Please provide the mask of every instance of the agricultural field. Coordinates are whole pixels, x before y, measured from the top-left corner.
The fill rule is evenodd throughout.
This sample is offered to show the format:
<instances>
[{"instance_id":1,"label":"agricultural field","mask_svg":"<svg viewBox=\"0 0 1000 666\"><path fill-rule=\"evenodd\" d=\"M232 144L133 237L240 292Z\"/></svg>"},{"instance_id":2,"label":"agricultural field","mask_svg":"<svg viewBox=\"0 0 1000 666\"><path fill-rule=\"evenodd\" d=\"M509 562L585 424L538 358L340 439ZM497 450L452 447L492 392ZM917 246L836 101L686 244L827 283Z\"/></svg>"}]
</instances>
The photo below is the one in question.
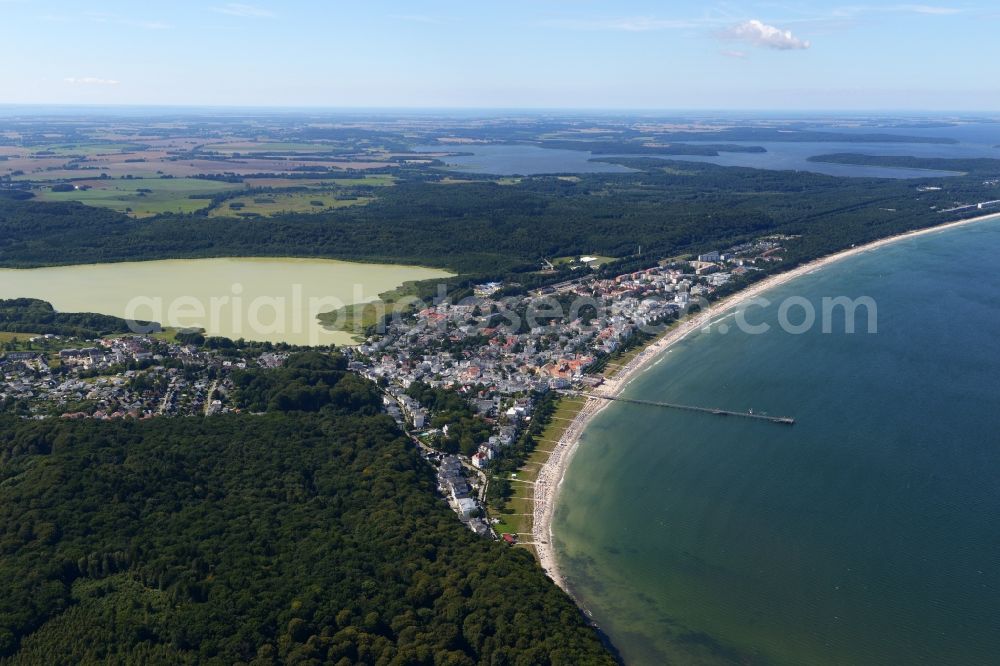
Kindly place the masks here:
<instances>
[{"instance_id":1,"label":"agricultural field","mask_svg":"<svg viewBox=\"0 0 1000 666\"><path fill-rule=\"evenodd\" d=\"M202 147L204 151L212 151L222 153L292 153L296 152L309 153L328 153L345 149L343 147L335 144L320 142L313 143L307 142L264 141L260 142L248 141L212 143L206 144Z\"/></svg>"},{"instance_id":2,"label":"agricultural field","mask_svg":"<svg viewBox=\"0 0 1000 666\"><path fill-rule=\"evenodd\" d=\"M135 178L131 179L97 179L76 181L72 184L80 189L63 192L54 191L50 188L39 191L37 197L43 201L77 201L87 205L109 208L138 217L145 217L168 212L188 213L207 208L212 202L207 198L189 198L193 195L208 195L245 187L241 184L191 178Z\"/></svg>"},{"instance_id":3,"label":"agricultural field","mask_svg":"<svg viewBox=\"0 0 1000 666\"><path fill-rule=\"evenodd\" d=\"M0 177L8 175L15 181L41 182L107 175L113 178L119 178L123 176L154 177L165 175L181 178L210 174L231 174L242 176L289 173L298 168L317 167L344 170L361 171L387 168L386 162L337 160L333 161L305 161L277 158L239 158L231 157L224 159L192 158L179 159L159 151L145 151L137 153L124 153L96 156L71 164L68 157L50 156L36 157L27 154L3 159L0 154Z\"/></svg>"},{"instance_id":4,"label":"agricultural field","mask_svg":"<svg viewBox=\"0 0 1000 666\"><path fill-rule=\"evenodd\" d=\"M267 217L282 213L313 213L351 206L363 205L371 201L371 197L345 195L334 191L307 190L296 192L280 192L251 194L229 199L210 211L209 217L239 217L258 216Z\"/></svg>"},{"instance_id":5,"label":"agricultural field","mask_svg":"<svg viewBox=\"0 0 1000 666\"><path fill-rule=\"evenodd\" d=\"M299 179L274 177L246 178L244 180L248 187L259 188L296 188L300 187L321 188L328 188L332 186L349 187L361 186L380 187L389 186L395 184L396 178L390 175L371 175L356 178Z\"/></svg>"},{"instance_id":6,"label":"agricultural field","mask_svg":"<svg viewBox=\"0 0 1000 666\"><path fill-rule=\"evenodd\" d=\"M124 135L113 135L116 140L99 140L74 142L56 139L51 143L24 146L0 144L0 176L27 183L39 183L105 176L117 179L126 176L153 178L164 175L179 178L188 178L208 174L232 174L242 176L268 174L272 176L310 169L343 171L353 178L353 172L393 167L386 153L364 149L360 151L329 142L261 141L238 139L214 142L186 135L163 139L136 136L134 141L123 140ZM353 154L347 156L335 154L344 150Z\"/></svg>"}]
</instances>

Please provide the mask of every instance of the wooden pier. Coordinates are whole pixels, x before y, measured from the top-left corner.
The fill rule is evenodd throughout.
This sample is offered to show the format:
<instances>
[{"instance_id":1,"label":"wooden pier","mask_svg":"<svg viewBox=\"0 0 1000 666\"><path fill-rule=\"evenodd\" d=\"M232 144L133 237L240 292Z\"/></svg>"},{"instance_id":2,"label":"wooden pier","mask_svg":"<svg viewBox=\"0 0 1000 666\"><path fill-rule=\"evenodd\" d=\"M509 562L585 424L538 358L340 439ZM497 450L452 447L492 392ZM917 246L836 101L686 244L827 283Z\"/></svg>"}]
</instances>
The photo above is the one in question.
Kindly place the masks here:
<instances>
[{"instance_id":1,"label":"wooden pier","mask_svg":"<svg viewBox=\"0 0 1000 666\"><path fill-rule=\"evenodd\" d=\"M794 425L795 419L791 417L779 416L771 416L764 414L756 414L750 411L744 412L664 402L628 398L605 395L598 393L577 393L577 395L627 403L659 407L664 408L698 412L719 416L744 418L770 422L783 425Z\"/></svg>"}]
</instances>

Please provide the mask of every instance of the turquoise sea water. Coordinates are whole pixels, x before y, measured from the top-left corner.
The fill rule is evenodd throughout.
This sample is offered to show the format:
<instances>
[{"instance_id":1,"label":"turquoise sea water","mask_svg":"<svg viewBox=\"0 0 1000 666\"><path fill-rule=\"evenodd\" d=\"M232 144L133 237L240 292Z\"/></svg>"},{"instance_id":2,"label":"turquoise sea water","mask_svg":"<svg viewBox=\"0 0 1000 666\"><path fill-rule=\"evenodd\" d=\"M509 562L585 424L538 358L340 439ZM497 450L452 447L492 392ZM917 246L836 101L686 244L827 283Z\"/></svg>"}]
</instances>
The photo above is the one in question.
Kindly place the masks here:
<instances>
[{"instance_id":1,"label":"turquoise sea water","mask_svg":"<svg viewBox=\"0 0 1000 666\"><path fill-rule=\"evenodd\" d=\"M803 296L818 304L822 296L871 296L878 305L878 333L868 335L863 316L856 334L845 334L842 319L833 318L833 333L787 334L776 328L766 334L700 332L672 350L628 387L627 396L794 416L794 427L628 404L614 404L599 415L585 433L562 488L553 525L560 566L574 592L630 664L1000 664L1000 389L1000 220L912 239L843 261L766 294L775 303L788 296ZM747 320L777 324L777 307L749 310Z\"/></svg>"}]
</instances>

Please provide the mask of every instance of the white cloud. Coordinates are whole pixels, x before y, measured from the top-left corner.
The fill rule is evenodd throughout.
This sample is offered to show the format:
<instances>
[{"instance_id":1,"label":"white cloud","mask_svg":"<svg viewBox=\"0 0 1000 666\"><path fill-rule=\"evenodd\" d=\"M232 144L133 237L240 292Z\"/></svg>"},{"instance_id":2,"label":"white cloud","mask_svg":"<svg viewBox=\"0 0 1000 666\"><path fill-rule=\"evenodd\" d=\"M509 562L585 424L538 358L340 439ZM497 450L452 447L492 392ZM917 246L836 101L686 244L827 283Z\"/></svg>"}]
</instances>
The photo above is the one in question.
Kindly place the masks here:
<instances>
[{"instance_id":1,"label":"white cloud","mask_svg":"<svg viewBox=\"0 0 1000 666\"><path fill-rule=\"evenodd\" d=\"M214 7L211 10L224 14L247 18L269 18L274 16L273 12L267 9L248 4L238 3L228 3L222 6Z\"/></svg>"},{"instance_id":2,"label":"white cloud","mask_svg":"<svg viewBox=\"0 0 1000 666\"><path fill-rule=\"evenodd\" d=\"M809 42L796 37L788 30L784 30L764 23L758 20L753 19L734 26L725 31L722 36L728 38L744 42L760 48L767 48L779 50L798 50L807 49L811 46Z\"/></svg>"},{"instance_id":3,"label":"white cloud","mask_svg":"<svg viewBox=\"0 0 1000 666\"><path fill-rule=\"evenodd\" d=\"M594 31L643 32L674 30L715 30L717 36L743 41L761 47L782 50L801 50L810 48L809 42L794 35L787 29L781 29L757 19L748 20L723 8L708 12L699 17L661 18L650 16L583 18L561 18L542 21L537 25L564 29ZM835 6L819 13L808 10L791 11L792 17L782 22L800 29L826 30L853 27L864 17L899 15L921 15L929 18L968 14L971 9L924 4L902 3L886 5L859 4ZM415 21L419 17L405 17ZM770 3L771 8L781 5Z\"/></svg>"},{"instance_id":4,"label":"white cloud","mask_svg":"<svg viewBox=\"0 0 1000 666\"><path fill-rule=\"evenodd\" d=\"M87 85L110 86L119 85L120 81L113 79L107 79L95 77L68 77L63 80L70 85Z\"/></svg>"},{"instance_id":5,"label":"white cloud","mask_svg":"<svg viewBox=\"0 0 1000 666\"><path fill-rule=\"evenodd\" d=\"M747 58L747 53L743 51L735 50L721 50L720 54L730 58L743 59Z\"/></svg>"}]
</instances>

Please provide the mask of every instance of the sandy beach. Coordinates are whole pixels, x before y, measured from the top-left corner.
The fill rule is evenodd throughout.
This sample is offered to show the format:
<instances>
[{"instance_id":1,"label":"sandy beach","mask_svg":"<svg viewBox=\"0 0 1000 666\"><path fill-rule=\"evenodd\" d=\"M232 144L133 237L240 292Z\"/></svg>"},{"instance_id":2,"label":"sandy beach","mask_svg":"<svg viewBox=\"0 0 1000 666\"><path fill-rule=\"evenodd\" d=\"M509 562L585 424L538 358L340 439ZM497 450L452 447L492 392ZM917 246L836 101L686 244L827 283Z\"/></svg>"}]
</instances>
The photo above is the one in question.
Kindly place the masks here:
<instances>
[{"instance_id":1,"label":"sandy beach","mask_svg":"<svg viewBox=\"0 0 1000 666\"><path fill-rule=\"evenodd\" d=\"M892 236L830 255L762 280L714 304L709 308L684 320L651 343L594 392L607 396L617 396L632 379L645 370L661 354L693 332L711 324L712 320L768 291L848 257L875 250L896 242L1000 217L1000 212L939 225ZM582 433L593 418L612 402L601 398L589 398L564 433L540 471L535 484L532 529L532 538L541 566L555 583L568 592L567 586L559 571L552 541L552 519L558 493L570 461L577 448Z\"/></svg>"}]
</instances>

